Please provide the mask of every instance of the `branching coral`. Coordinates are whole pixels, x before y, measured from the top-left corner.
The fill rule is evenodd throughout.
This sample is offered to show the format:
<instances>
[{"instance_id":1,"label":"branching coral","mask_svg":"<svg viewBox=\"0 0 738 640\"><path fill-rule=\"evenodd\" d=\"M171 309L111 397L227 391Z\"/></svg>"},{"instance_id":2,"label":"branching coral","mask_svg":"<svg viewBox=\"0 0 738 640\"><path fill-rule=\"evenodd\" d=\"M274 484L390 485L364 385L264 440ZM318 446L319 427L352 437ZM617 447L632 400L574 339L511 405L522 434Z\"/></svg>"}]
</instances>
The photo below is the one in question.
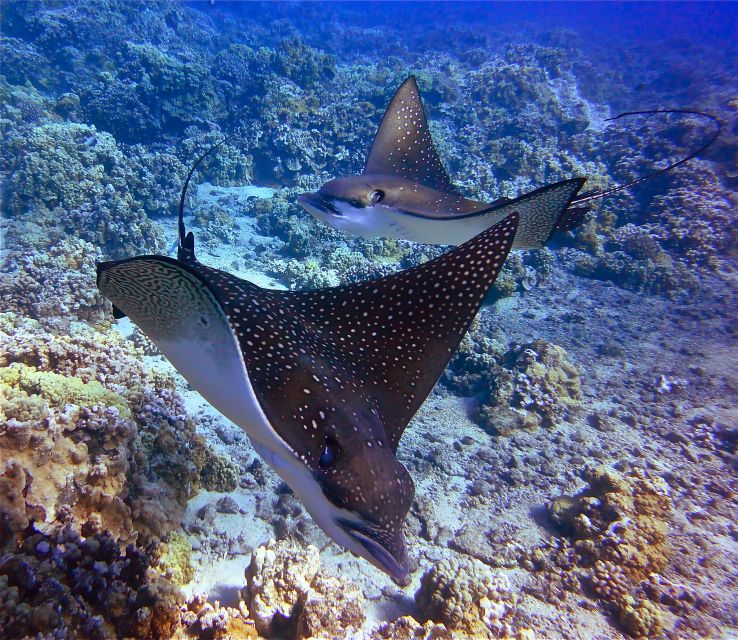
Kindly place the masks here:
<instances>
[{"instance_id":1,"label":"branching coral","mask_svg":"<svg viewBox=\"0 0 738 640\"><path fill-rule=\"evenodd\" d=\"M22 533L16 553L0 558L0 635L7 639L31 637L74 637L101 640L118 637L134 637L143 640L164 640L171 638L179 623L180 595L168 581L148 570L150 560L145 550L129 545L123 553L112 536L106 533L82 537L71 526L43 535L30 527Z\"/></svg>"}]
</instances>

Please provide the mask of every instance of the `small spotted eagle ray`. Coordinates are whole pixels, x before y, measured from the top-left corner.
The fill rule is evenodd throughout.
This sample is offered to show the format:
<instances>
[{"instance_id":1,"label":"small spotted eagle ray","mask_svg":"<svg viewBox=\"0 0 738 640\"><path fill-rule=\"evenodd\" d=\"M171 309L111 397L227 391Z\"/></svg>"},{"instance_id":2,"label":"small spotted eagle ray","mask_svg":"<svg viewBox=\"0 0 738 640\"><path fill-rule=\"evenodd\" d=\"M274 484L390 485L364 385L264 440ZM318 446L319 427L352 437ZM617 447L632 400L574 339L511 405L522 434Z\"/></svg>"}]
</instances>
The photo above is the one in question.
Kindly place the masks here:
<instances>
[{"instance_id":1,"label":"small spotted eagle ray","mask_svg":"<svg viewBox=\"0 0 738 640\"><path fill-rule=\"evenodd\" d=\"M553 192L546 186L514 199L502 198L489 204L465 198L455 189L434 146L416 79L411 75L400 86L386 109L367 160L364 174L337 178L325 183L318 192L301 194L298 199L304 208L317 219L341 231L364 237L384 237L438 245L459 245L499 222L515 210L519 216L519 226L513 248L541 248L554 234L574 229L582 223L589 209L586 204L653 178L682 164L706 149L719 136L720 124L713 116L697 111L681 109L670 109L626 112L608 120L615 120L625 116L675 112L711 118L718 126L714 136L695 152L673 164L625 184L601 191L592 191L574 197L570 206L563 211L547 202Z\"/></svg>"},{"instance_id":2,"label":"small spotted eagle ray","mask_svg":"<svg viewBox=\"0 0 738 640\"><path fill-rule=\"evenodd\" d=\"M320 290L294 292L266 290L226 272L205 266L195 258L193 232L186 233L183 216L185 192L194 171L206 154L200 157L188 174L180 199L178 256L148 255L97 264L97 286L112 303L115 317L129 316L203 397L248 434L256 450L294 491L318 525L338 544L371 562L401 584L408 583L408 558L402 527L414 496L414 484L406 468L396 458L397 447L406 426L434 386L499 273L515 239L520 216L514 212L459 247L420 266L379 279ZM568 207L581 182L569 181L545 188L546 201L560 212Z\"/></svg>"}]
</instances>

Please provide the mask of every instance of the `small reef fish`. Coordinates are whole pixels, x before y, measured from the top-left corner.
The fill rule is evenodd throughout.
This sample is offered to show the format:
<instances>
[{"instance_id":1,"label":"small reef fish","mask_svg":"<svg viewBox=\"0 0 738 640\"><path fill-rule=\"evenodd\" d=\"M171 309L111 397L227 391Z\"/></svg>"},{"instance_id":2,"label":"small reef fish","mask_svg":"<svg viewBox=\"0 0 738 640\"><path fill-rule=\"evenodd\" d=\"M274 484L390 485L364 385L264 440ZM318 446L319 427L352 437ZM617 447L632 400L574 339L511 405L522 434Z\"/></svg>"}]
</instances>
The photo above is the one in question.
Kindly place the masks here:
<instances>
[{"instance_id":1,"label":"small reef fish","mask_svg":"<svg viewBox=\"0 0 738 640\"><path fill-rule=\"evenodd\" d=\"M680 113L708 117L718 124L718 129L708 142L689 156L651 174L610 189L585 193L573 198L569 207L563 211L550 199L555 192L545 187L512 199L504 198L488 203L467 199L456 191L434 146L416 80L411 75L400 86L386 110L369 154L363 174L333 179L325 183L317 192L299 194L298 201L315 218L340 231L363 237L384 237L438 245L459 245L499 222L514 211L519 214L519 229L512 248L541 248L554 234L574 229L582 223L589 209L585 204L652 178L685 162L707 148L719 134L720 124L713 116L697 111L676 109L626 112L608 120L614 120L624 116L660 113ZM584 185L585 178L575 178L558 184Z\"/></svg>"},{"instance_id":2,"label":"small reef fish","mask_svg":"<svg viewBox=\"0 0 738 640\"><path fill-rule=\"evenodd\" d=\"M183 375L217 409L247 432L257 452L293 490L317 524L338 544L372 563L403 585L410 579L403 523L414 498L414 483L395 453L404 430L439 378L499 273L515 239L520 217L514 212L463 245L420 266L379 279L327 289L300 292L268 290L199 262L194 255L194 234L186 232L183 218L184 198L192 173L205 156L201 156L187 175L180 202L178 256L148 255L97 264L97 286L112 303L116 317L129 316ZM568 181L542 189L542 195L558 207L557 215L568 208L581 183Z\"/></svg>"}]
</instances>

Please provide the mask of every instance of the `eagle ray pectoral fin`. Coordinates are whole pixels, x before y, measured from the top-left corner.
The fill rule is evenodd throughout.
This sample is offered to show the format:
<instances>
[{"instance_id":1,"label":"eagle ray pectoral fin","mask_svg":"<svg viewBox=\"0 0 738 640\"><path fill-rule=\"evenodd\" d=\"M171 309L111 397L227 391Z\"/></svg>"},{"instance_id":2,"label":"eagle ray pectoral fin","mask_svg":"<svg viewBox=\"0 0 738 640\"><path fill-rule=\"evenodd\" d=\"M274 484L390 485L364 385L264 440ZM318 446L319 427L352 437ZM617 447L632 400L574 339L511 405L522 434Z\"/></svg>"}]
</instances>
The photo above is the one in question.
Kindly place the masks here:
<instances>
[{"instance_id":1,"label":"eagle ray pectoral fin","mask_svg":"<svg viewBox=\"0 0 738 640\"><path fill-rule=\"evenodd\" d=\"M484 216L490 225L497 224L501 219L514 212L519 215L520 220L513 247L521 249L541 248L558 229L557 224L567 225L567 230L576 227L582 221L578 213L566 216L569 206L584 183L583 178L574 178L551 184L504 203L469 216Z\"/></svg>"}]
</instances>

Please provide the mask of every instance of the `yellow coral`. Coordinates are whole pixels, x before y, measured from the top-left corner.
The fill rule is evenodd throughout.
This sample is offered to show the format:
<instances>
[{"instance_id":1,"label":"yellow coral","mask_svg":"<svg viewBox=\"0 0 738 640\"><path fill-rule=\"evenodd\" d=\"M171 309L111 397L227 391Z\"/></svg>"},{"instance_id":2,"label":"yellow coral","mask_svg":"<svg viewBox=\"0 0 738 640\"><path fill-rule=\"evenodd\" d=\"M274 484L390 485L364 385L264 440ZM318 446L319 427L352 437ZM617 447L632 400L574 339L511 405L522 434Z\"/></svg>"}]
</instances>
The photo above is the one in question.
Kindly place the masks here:
<instances>
[{"instance_id":1,"label":"yellow coral","mask_svg":"<svg viewBox=\"0 0 738 640\"><path fill-rule=\"evenodd\" d=\"M168 542L160 544L156 553L156 566L159 571L175 583L181 586L188 584L194 577L195 571L191 562L192 546L185 535L177 531L173 531L169 535Z\"/></svg>"},{"instance_id":2,"label":"yellow coral","mask_svg":"<svg viewBox=\"0 0 738 640\"><path fill-rule=\"evenodd\" d=\"M39 422L47 416L48 408L47 404L41 397L34 395L30 395L23 390L7 383L2 374L3 370L0 368L0 421L5 422L9 420L14 419L19 422Z\"/></svg>"},{"instance_id":3,"label":"yellow coral","mask_svg":"<svg viewBox=\"0 0 738 640\"><path fill-rule=\"evenodd\" d=\"M107 389L96 381L84 382L78 378L65 376L52 372L40 372L35 368L19 363L15 363L8 367L0 368L0 383L6 386L22 390L29 395L41 397L52 406L62 408L68 404L73 404L83 407L91 407L99 405L109 407L116 407L123 418L130 418L130 412L127 402L118 394Z\"/></svg>"},{"instance_id":4,"label":"yellow coral","mask_svg":"<svg viewBox=\"0 0 738 640\"><path fill-rule=\"evenodd\" d=\"M658 635L662 631L663 625L663 621L661 612L657 605L650 601L646 600L636 602L632 597L628 597L622 604L619 613L619 620L624 629L632 636L639 638Z\"/></svg>"}]
</instances>

